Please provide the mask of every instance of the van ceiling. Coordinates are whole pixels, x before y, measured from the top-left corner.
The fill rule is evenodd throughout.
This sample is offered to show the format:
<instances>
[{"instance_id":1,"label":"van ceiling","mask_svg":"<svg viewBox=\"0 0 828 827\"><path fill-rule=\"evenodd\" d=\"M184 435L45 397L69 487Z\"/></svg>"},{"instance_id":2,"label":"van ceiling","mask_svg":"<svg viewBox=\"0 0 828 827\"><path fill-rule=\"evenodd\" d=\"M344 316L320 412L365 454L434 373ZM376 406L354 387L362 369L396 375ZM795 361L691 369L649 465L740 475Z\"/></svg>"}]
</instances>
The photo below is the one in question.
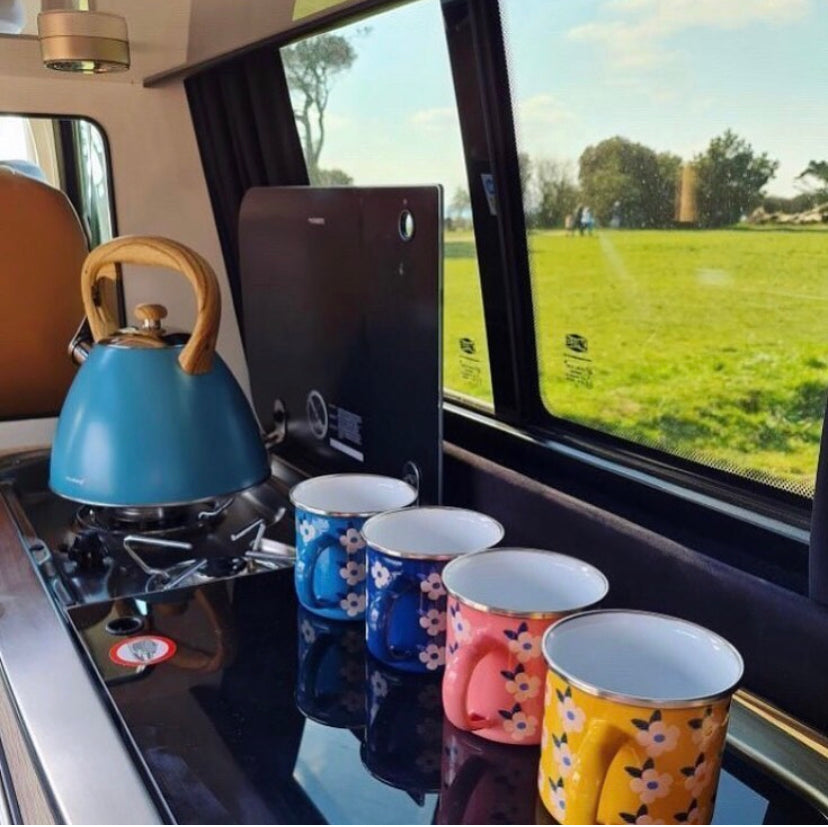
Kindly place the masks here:
<instances>
[{"instance_id":1,"label":"van ceiling","mask_svg":"<svg viewBox=\"0 0 828 827\"><path fill-rule=\"evenodd\" d=\"M129 71L89 77L78 77L79 81L141 83L147 79L182 70L287 31L311 21L317 21L349 7L376 5L364 0L232 0L97 0L93 7L98 11L118 14L126 18L130 40L131 66ZM42 66L37 38L36 16L41 9L41 0L16 0L25 10L25 25L20 35L0 35L0 76L51 77L55 74Z\"/></svg>"}]
</instances>

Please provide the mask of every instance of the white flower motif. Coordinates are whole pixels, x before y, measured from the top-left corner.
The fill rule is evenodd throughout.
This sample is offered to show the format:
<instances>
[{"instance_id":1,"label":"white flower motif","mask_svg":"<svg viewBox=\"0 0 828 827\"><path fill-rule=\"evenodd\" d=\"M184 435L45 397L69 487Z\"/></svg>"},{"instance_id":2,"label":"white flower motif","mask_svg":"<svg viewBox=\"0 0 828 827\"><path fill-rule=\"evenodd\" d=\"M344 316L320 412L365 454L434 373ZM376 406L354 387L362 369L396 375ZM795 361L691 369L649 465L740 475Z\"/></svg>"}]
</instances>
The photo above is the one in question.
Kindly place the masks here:
<instances>
[{"instance_id":1,"label":"white flower motif","mask_svg":"<svg viewBox=\"0 0 828 827\"><path fill-rule=\"evenodd\" d=\"M350 586L354 586L366 579L365 569L365 565L352 560L348 560L344 567L339 570L340 575L346 582Z\"/></svg>"},{"instance_id":2,"label":"white flower motif","mask_svg":"<svg viewBox=\"0 0 828 827\"><path fill-rule=\"evenodd\" d=\"M303 640L308 644L313 643L316 639L316 632L313 626L307 619L304 618L300 626L300 630Z\"/></svg>"},{"instance_id":3,"label":"white flower motif","mask_svg":"<svg viewBox=\"0 0 828 827\"><path fill-rule=\"evenodd\" d=\"M390 571L378 560L376 560L371 567L370 571L375 585L378 588L383 588L390 582L391 578Z\"/></svg>"},{"instance_id":4,"label":"white flower motif","mask_svg":"<svg viewBox=\"0 0 828 827\"><path fill-rule=\"evenodd\" d=\"M714 769L712 763L706 759L698 763L694 768L693 774L686 778L684 785L687 790L689 790L694 799L699 797L706 787L711 783Z\"/></svg>"},{"instance_id":5,"label":"white flower motif","mask_svg":"<svg viewBox=\"0 0 828 827\"><path fill-rule=\"evenodd\" d=\"M654 721L649 724L648 729L637 732L635 737L639 744L643 746L650 757L657 757L663 752L672 751L677 743L681 732L676 725L668 725L661 721Z\"/></svg>"},{"instance_id":6,"label":"white flower motif","mask_svg":"<svg viewBox=\"0 0 828 827\"><path fill-rule=\"evenodd\" d=\"M446 627L446 614L436 609L430 609L427 613L420 616L419 621L419 625L424 628L429 636L434 636L444 631Z\"/></svg>"},{"instance_id":7,"label":"white flower motif","mask_svg":"<svg viewBox=\"0 0 828 827\"><path fill-rule=\"evenodd\" d=\"M445 647L436 645L432 643L427 645L424 650L419 653L419 659L426 666L428 670L435 670L445 664Z\"/></svg>"},{"instance_id":8,"label":"white flower motif","mask_svg":"<svg viewBox=\"0 0 828 827\"><path fill-rule=\"evenodd\" d=\"M366 598L365 594L359 594L355 592L349 592L345 598L341 600L339 604L342 609L350 617L355 617L364 612L365 608Z\"/></svg>"},{"instance_id":9,"label":"white flower motif","mask_svg":"<svg viewBox=\"0 0 828 827\"><path fill-rule=\"evenodd\" d=\"M348 528L339 538L341 544L345 549L347 554L355 554L362 549L364 549L366 544L360 532L354 528Z\"/></svg>"},{"instance_id":10,"label":"white flower motif","mask_svg":"<svg viewBox=\"0 0 828 827\"><path fill-rule=\"evenodd\" d=\"M516 741L523 741L525 738L533 736L536 730L538 721L536 717L520 711L513 714L510 719L505 719L503 725L504 730Z\"/></svg>"},{"instance_id":11,"label":"white flower motif","mask_svg":"<svg viewBox=\"0 0 828 827\"><path fill-rule=\"evenodd\" d=\"M647 813L643 813L637 817L634 823L637 825L662 825L666 822L662 819L655 819Z\"/></svg>"},{"instance_id":12,"label":"white flower motif","mask_svg":"<svg viewBox=\"0 0 828 827\"><path fill-rule=\"evenodd\" d=\"M515 675L514 680L507 681L505 687L508 692L513 695L517 702L522 702L528 699L536 697L539 693L540 689L540 678L536 676L530 676L525 671Z\"/></svg>"},{"instance_id":13,"label":"white flower motif","mask_svg":"<svg viewBox=\"0 0 828 827\"><path fill-rule=\"evenodd\" d=\"M673 781L672 776L667 773L659 773L655 768L650 768L643 771L640 777L631 778L630 785L631 790L638 795L642 803L649 804L658 798L666 797L670 791L670 787Z\"/></svg>"},{"instance_id":14,"label":"white flower motif","mask_svg":"<svg viewBox=\"0 0 828 827\"><path fill-rule=\"evenodd\" d=\"M378 698L385 697L388 691L388 685L384 676L378 671L373 671L370 677L371 687L373 695Z\"/></svg>"},{"instance_id":15,"label":"white flower motif","mask_svg":"<svg viewBox=\"0 0 828 827\"><path fill-rule=\"evenodd\" d=\"M558 702L557 711L565 732L580 732L583 728L586 716L584 712L574 702L571 696L567 695L562 700Z\"/></svg>"},{"instance_id":16,"label":"white flower motif","mask_svg":"<svg viewBox=\"0 0 828 827\"><path fill-rule=\"evenodd\" d=\"M435 601L447 594L439 572L432 572L429 576L420 583L420 587L423 593L427 595L428 599Z\"/></svg>"},{"instance_id":17,"label":"white flower motif","mask_svg":"<svg viewBox=\"0 0 828 827\"><path fill-rule=\"evenodd\" d=\"M300 520L299 529L299 533L304 543L307 543L313 540L317 535L317 529L312 520Z\"/></svg>"},{"instance_id":18,"label":"white flower motif","mask_svg":"<svg viewBox=\"0 0 828 827\"><path fill-rule=\"evenodd\" d=\"M515 653L517 658L521 663L525 663L531 659L539 657L541 652L541 636L533 636L529 631L524 631L519 634L517 639L509 641L508 645L510 650Z\"/></svg>"},{"instance_id":19,"label":"white flower motif","mask_svg":"<svg viewBox=\"0 0 828 827\"><path fill-rule=\"evenodd\" d=\"M715 738L721 726L721 722L712 714L703 716L699 728L695 730L691 736L693 743L697 744L701 752L708 750L712 742Z\"/></svg>"},{"instance_id":20,"label":"white flower motif","mask_svg":"<svg viewBox=\"0 0 828 827\"><path fill-rule=\"evenodd\" d=\"M567 741L556 741L553 746L553 759L557 766L561 777L566 778L572 770L573 757Z\"/></svg>"},{"instance_id":21,"label":"white flower motif","mask_svg":"<svg viewBox=\"0 0 828 827\"><path fill-rule=\"evenodd\" d=\"M459 607L454 612L451 619L455 642L459 643L463 643L471 640L471 630L467 621L463 616Z\"/></svg>"},{"instance_id":22,"label":"white flower motif","mask_svg":"<svg viewBox=\"0 0 828 827\"><path fill-rule=\"evenodd\" d=\"M549 781L551 792L551 807L550 811L553 816L558 822L563 823L565 819L566 802L562 779L558 779L558 784L554 784L550 778Z\"/></svg>"}]
</instances>

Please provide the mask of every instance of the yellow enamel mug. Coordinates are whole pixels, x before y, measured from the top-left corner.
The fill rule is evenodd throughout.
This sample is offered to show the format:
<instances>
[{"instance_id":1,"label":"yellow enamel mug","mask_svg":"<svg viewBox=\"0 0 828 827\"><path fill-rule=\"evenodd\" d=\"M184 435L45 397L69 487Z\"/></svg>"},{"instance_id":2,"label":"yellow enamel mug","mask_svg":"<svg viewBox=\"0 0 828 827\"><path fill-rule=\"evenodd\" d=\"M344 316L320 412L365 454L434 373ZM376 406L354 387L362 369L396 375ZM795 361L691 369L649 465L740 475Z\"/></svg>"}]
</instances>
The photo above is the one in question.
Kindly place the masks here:
<instances>
[{"instance_id":1,"label":"yellow enamel mug","mask_svg":"<svg viewBox=\"0 0 828 827\"><path fill-rule=\"evenodd\" d=\"M729 642L701 626L670 616L637 611L597 610L568 617L549 627L541 645L548 666L538 786L543 805L561 824L710 823L725 739L730 699L743 673L743 659Z\"/></svg>"}]
</instances>

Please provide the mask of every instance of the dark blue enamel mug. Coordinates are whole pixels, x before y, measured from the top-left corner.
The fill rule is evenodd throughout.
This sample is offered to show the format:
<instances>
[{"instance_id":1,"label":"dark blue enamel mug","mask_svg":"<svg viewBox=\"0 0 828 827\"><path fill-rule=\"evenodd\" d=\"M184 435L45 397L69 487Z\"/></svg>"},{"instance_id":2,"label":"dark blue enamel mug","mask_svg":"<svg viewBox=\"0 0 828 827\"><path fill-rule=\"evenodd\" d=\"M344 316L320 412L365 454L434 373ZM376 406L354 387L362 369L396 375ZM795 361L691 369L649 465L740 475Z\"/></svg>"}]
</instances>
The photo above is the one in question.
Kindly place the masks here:
<instances>
[{"instance_id":1,"label":"dark blue enamel mug","mask_svg":"<svg viewBox=\"0 0 828 827\"><path fill-rule=\"evenodd\" d=\"M366 719L364 623L335 621L314 614L299 606L298 611L298 670L295 697L297 706L306 717L328 726L355 729L363 727Z\"/></svg>"},{"instance_id":2,"label":"dark blue enamel mug","mask_svg":"<svg viewBox=\"0 0 828 827\"><path fill-rule=\"evenodd\" d=\"M442 506L427 506L390 511L370 518L362 527L367 546L367 643L370 653L383 662L403 671L414 672L435 672L445 665L446 626L446 591L442 582L442 570L449 561L460 555L491 547L503 539L503 526L489 516L466 509Z\"/></svg>"},{"instance_id":3,"label":"dark blue enamel mug","mask_svg":"<svg viewBox=\"0 0 828 827\"><path fill-rule=\"evenodd\" d=\"M307 479L291 489L290 498L295 510L296 540L295 586L299 602L310 611L333 620L360 620L364 618L366 601L365 587L366 573L365 543L361 530L366 520L373 515L411 505L417 498L416 489L400 479L370 474L334 474Z\"/></svg>"},{"instance_id":4,"label":"dark blue enamel mug","mask_svg":"<svg viewBox=\"0 0 828 827\"><path fill-rule=\"evenodd\" d=\"M381 663L368 654L366 674L367 727L360 753L362 762L372 775L386 784L406 791L416 797L439 791L440 782L443 715L441 701L439 674L415 674L400 672Z\"/></svg>"}]
</instances>

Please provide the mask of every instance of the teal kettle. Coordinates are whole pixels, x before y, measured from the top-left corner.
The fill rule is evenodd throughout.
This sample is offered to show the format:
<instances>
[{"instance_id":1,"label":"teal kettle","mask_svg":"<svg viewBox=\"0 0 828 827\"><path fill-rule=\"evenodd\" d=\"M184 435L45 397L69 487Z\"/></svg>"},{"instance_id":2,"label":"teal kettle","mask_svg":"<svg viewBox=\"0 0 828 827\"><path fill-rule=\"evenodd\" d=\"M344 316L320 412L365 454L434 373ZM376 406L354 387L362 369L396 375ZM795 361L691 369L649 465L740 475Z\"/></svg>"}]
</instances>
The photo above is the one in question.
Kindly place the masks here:
<instances>
[{"instance_id":1,"label":"teal kettle","mask_svg":"<svg viewBox=\"0 0 828 827\"><path fill-rule=\"evenodd\" d=\"M86 314L94 341L69 390L60 413L51 451L50 488L62 497L94 505L123 507L179 505L228 495L264 481L270 474L267 454L250 404L226 364L215 352L221 309L219 286L212 268L199 254L180 243L160 237L124 236L99 246L88 255L81 271L81 288ZM144 326L119 330L106 303L101 300L100 279L118 279L118 263L164 267L184 274L195 291L198 315L191 335L167 334L160 326L166 311L161 305L139 305L136 311Z\"/></svg>"}]
</instances>

